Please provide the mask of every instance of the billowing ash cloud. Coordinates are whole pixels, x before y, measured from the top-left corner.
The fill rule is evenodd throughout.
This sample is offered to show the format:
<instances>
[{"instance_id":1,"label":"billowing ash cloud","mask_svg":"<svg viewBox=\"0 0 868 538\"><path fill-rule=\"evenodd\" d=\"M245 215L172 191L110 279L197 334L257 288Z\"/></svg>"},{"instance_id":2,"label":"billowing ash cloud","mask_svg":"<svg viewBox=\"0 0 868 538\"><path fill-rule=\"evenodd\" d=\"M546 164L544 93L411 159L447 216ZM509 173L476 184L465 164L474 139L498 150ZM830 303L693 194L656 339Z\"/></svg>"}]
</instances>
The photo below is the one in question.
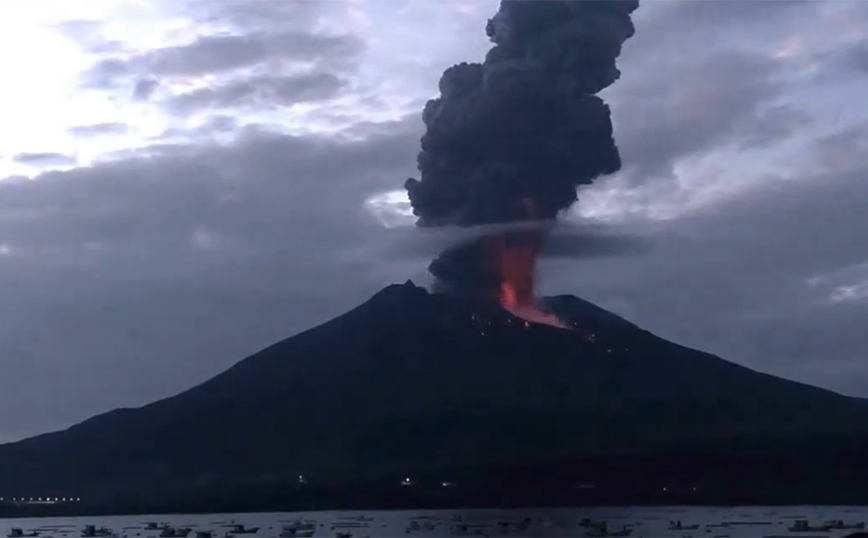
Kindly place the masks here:
<instances>
[{"instance_id":1,"label":"billowing ash cloud","mask_svg":"<svg viewBox=\"0 0 868 538\"><path fill-rule=\"evenodd\" d=\"M428 101L422 114L426 128L417 161L422 177L408 179L405 184L419 226L459 225L464 226L554 218L577 200L577 186L593 183L598 176L619 171L622 162L614 140L609 107L595 94L619 79L616 61L624 42L635 33L630 14L638 7L638 0L501 0L499 11L488 23L486 31L494 45L482 63L462 63L445 70L439 83L440 97ZM533 265L547 237L538 230L478 239L446 250L428 268L437 279L437 290L501 297L510 274L527 273L518 278L532 288Z\"/></svg>"},{"instance_id":2,"label":"billowing ash cloud","mask_svg":"<svg viewBox=\"0 0 868 538\"><path fill-rule=\"evenodd\" d=\"M577 200L576 186L590 183L599 175L614 173L622 166L614 140L609 108L596 94L619 78L616 60L625 41L635 33L630 15L638 6L638 0L502 0L498 13L489 22L485 31L495 45L482 63L462 63L446 69L439 83L440 97L428 101L422 114L427 130L421 140L422 149L417 159L421 179L408 179L405 185L420 226L448 224L469 225L554 217Z\"/></svg>"}]
</instances>

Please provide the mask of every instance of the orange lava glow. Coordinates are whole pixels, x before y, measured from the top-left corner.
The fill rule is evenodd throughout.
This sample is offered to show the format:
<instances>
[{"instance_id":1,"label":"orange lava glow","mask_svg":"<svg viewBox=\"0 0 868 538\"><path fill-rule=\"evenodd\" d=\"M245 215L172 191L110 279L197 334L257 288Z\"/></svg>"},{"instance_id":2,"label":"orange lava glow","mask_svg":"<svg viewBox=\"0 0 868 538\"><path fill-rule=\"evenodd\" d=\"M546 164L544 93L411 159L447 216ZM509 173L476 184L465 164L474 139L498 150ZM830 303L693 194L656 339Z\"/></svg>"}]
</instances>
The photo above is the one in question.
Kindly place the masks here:
<instances>
[{"instance_id":1,"label":"orange lava glow","mask_svg":"<svg viewBox=\"0 0 868 538\"><path fill-rule=\"evenodd\" d=\"M494 252L491 254L496 261L500 272L500 302L503 308L515 316L530 322L566 329L570 328L554 315L544 312L538 305L538 300L535 294L534 277L535 265L543 245L544 236L538 231L525 231L505 234L491 238Z\"/></svg>"}]
</instances>

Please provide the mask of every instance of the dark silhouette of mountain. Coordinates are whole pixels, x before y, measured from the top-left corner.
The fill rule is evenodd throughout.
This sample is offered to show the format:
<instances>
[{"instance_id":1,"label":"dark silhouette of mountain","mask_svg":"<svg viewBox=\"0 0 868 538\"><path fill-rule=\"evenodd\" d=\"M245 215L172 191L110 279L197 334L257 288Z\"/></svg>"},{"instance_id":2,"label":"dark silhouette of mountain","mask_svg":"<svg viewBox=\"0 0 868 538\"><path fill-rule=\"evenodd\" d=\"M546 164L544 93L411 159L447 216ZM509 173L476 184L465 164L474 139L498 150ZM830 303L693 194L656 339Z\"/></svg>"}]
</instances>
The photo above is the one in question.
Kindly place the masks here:
<instances>
[{"instance_id":1,"label":"dark silhouette of mountain","mask_svg":"<svg viewBox=\"0 0 868 538\"><path fill-rule=\"evenodd\" d=\"M180 394L137 409L120 409L92 418L66 430L0 446L0 495L45 495L118 498L126 494L159 500L171 492L225 488L232 484L283 484L295 481L300 473L323 488L345 484L392 483L400 476L469 476L487 469L505 476L513 469L550 469L553 476L566 476L565 465L593 476L621 461L650 473L684 475L676 467L703 469L714 459L718 475L724 458L748 458L754 464L804 456L821 467L868 447L868 408L864 401L761 373L661 339L614 314L573 296L548 297L547 306L576 330L524 323L496 305L432 294L408 282L387 287L360 306L324 324L266 348L211 379ZM515 471L524 481L529 471Z\"/></svg>"}]
</instances>

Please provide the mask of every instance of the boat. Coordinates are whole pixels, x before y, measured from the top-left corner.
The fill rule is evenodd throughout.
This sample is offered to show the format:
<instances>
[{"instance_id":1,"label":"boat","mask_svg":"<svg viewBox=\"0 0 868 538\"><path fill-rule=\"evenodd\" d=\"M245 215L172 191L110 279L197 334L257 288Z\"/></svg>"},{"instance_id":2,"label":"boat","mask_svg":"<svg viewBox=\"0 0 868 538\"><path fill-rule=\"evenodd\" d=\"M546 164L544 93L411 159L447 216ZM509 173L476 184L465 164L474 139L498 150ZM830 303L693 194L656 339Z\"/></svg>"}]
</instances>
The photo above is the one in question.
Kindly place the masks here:
<instances>
[{"instance_id":1,"label":"boat","mask_svg":"<svg viewBox=\"0 0 868 538\"><path fill-rule=\"evenodd\" d=\"M624 526L621 530L613 531L608 530L607 523L604 521L587 531L586 536L591 537L626 537L632 535L633 527Z\"/></svg>"},{"instance_id":2,"label":"boat","mask_svg":"<svg viewBox=\"0 0 868 538\"><path fill-rule=\"evenodd\" d=\"M210 530L207 530L203 531L196 531L196 538L213 538L214 533Z\"/></svg>"},{"instance_id":3,"label":"boat","mask_svg":"<svg viewBox=\"0 0 868 538\"><path fill-rule=\"evenodd\" d=\"M841 519L837 520L830 520L825 522L823 526L828 526L830 530L865 529L865 522L851 523L845 523Z\"/></svg>"},{"instance_id":4,"label":"boat","mask_svg":"<svg viewBox=\"0 0 868 538\"><path fill-rule=\"evenodd\" d=\"M231 534L256 534L259 530L260 527L246 527L242 524L238 524L233 526L235 527L227 533Z\"/></svg>"},{"instance_id":5,"label":"boat","mask_svg":"<svg viewBox=\"0 0 868 538\"><path fill-rule=\"evenodd\" d=\"M830 526L826 525L811 526L807 520L803 519L795 520L794 525L787 528L791 532L827 532L833 529Z\"/></svg>"},{"instance_id":6,"label":"boat","mask_svg":"<svg viewBox=\"0 0 868 538\"><path fill-rule=\"evenodd\" d=\"M594 530L587 532L586 536L591 537L627 537L631 535L633 529L626 527L622 529L617 531L599 530Z\"/></svg>"},{"instance_id":7,"label":"boat","mask_svg":"<svg viewBox=\"0 0 868 538\"><path fill-rule=\"evenodd\" d=\"M315 533L317 524L313 521L305 520L298 520L282 526L282 531L279 538L307 537L311 536Z\"/></svg>"},{"instance_id":8,"label":"boat","mask_svg":"<svg viewBox=\"0 0 868 538\"><path fill-rule=\"evenodd\" d=\"M307 538L312 537L315 533L317 529L298 529L300 530L288 531L282 531L279 535L280 538Z\"/></svg>"},{"instance_id":9,"label":"boat","mask_svg":"<svg viewBox=\"0 0 868 538\"><path fill-rule=\"evenodd\" d=\"M12 528L7 536L9 538L30 538L39 536L39 532L35 531L31 531L26 533L20 528Z\"/></svg>"},{"instance_id":10,"label":"boat","mask_svg":"<svg viewBox=\"0 0 868 538\"><path fill-rule=\"evenodd\" d=\"M680 521L670 521L669 524L668 530L672 531L691 530L699 530L699 524L685 525Z\"/></svg>"},{"instance_id":11,"label":"boat","mask_svg":"<svg viewBox=\"0 0 868 538\"><path fill-rule=\"evenodd\" d=\"M168 526L163 527L160 534L160 538L185 538L191 533L192 529L188 527L173 528L167 525Z\"/></svg>"},{"instance_id":12,"label":"boat","mask_svg":"<svg viewBox=\"0 0 868 538\"><path fill-rule=\"evenodd\" d=\"M97 528L93 525L85 525L81 535L84 538L110 537L114 534L112 530L104 526Z\"/></svg>"}]
</instances>

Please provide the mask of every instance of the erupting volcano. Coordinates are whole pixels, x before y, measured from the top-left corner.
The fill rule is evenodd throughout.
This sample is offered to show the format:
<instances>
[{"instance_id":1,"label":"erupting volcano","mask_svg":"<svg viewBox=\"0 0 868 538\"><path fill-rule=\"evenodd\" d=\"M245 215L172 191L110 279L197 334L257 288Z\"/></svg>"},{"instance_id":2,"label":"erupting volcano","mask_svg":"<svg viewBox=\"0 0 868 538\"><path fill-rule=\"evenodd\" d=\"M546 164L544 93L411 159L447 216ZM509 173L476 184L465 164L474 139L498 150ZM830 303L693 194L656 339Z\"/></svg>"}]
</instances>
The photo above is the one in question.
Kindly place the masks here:
<instances>
[{"instance_id":1,"label":"erupting volcano","mask_svg":"<svg viewBox=\"0 0 868 538\"><path fill-rule=\"evenodd\" d=\"M615 64L623 43L635 33L630 14L638 7L638 0L590 0L574 1L502 0L499 11L487 24L486 31L494 45L482 63L462 63L446 69L439 82L440 96L427 102L422 115L426 128L417 162L422 177L404 182L419 226L470 225L553 220L577 200L577 186L591 184L598 176L617 172L622 165L614 139L609 107L595 94L616 81L620 74ZM434 260L429 269L437 280L434 290L499 300L508 311L529 321L565 326L556 319L540 310L535 299L533 277L535 263L545 243L545 231L512 230L451 247Z\"/></svg>"},{"instance_id":2,"label":"erupting volcano","mask_svg":"<svg viewBox=\"0 0 868 538\"><path fill-rule=\"evenodd\" d=\"M864 504L868 497L868 402L761 373L663 339L609 311L570 294L545 297L546 314L534 293L534 266L546 246L550 255L572 249L548 224L577 200L577 188L621 168L607 106L594 94L618 79L615 60L624 41L634 33L631 18L637 0L505 0L486 30L495 44L482 64L461 64L447 69L440 82L441 96L428 102L422 115L427 126L418 160L421 177L405 183L419 226L486 226L469 241L447 247L428 267L436 281L431 292L410 282L389 285L349 312L264 348L189 390L138 408L115 409L61 431L0 445L0 494L82 496L82 512L190 513L281 512L342 508L363 509L670 504ZM29 517L69 506L4 504L0 496L0 516ZM180 355L191 346L180 339ZM399 481L413 476L413 488Z\"/></svg>"},{"instance_id":3,"label":"erupting volcano","mask_svg":"<svg viewBox=\"0 0 868 538\"><path fill-rule=\"evenodd\" d=\"M547 313L540 308L535 294L534 275L536 262L543 246L544 236L542 232L532 230L492 236L488 240L495 251L489 255L495 259L500 270L500 302L504 309L518 317L531 322L550 325L565 329L570 328L554 315Z\"/></svg>"},{"instance_id":4,"label":"erupting volcano","mask_svg":"<svg viewBox=\"0 0 868 538\"><path fill-rule=\"evenodd\" d=\"M486 235L469 242L450 247L431 263L429 270L437 278L433 291L493 302L499 302L502 307L514 315L530 322L546 324L561 328L569 328L556 317L542 310L536 297L534 279L536 262L545 244L546 231L539 229L517 229Z\"/></svg>"}]
</instances>

